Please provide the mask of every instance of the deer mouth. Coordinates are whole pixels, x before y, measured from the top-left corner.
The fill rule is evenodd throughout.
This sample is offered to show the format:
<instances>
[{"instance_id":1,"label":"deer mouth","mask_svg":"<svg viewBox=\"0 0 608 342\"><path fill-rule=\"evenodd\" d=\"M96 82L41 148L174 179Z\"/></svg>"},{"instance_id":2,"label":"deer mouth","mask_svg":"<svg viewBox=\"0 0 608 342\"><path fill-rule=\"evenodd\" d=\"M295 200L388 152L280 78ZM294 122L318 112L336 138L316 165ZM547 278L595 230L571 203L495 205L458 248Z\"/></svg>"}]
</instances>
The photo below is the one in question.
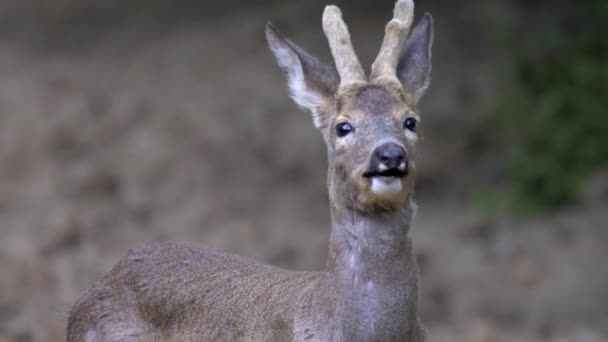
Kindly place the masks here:
<instances>
[{"instance_id":1,"label":"deer mouth","mask_svg":"<svg viewBox=\"0 0 608 342\"><path fill-rule=\"evenodd\" d=\"M387 197L392 197L402 193L404 188L403 178L407 175L407 167L393 168L388 168L384 167L384 170L376 169L378 170L369 170L363 173L363 177L369 181L369 189L374 196Z\"/></svg>"},{"instance_id":2,"label":"deer mouth","mask_svg":"<svg viewBox=\"0 0 608 342\"><path fill-rule=\"evenodd\" d=\"M380 178L384 180L399 179L404 178L407 174L407 172L398 168L392 168L383 171L377 170L372 170L366 171L363 175L364 178L372 179L373 178Z\"/></svg>"}]
</instances>

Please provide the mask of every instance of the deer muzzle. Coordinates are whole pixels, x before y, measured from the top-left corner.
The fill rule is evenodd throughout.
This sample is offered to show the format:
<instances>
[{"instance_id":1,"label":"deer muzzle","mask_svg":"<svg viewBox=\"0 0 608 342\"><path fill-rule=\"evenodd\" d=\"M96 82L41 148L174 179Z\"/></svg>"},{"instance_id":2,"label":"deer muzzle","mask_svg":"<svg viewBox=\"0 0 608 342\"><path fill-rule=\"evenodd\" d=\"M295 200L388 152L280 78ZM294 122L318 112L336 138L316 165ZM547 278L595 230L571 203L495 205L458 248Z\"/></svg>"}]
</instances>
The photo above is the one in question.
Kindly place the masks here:
<instances>
[{"instance_id":1,"label":"deer muzzle","mask_svg":"<svg viewBox=\"0 0 608 342\"><path fill-rule=\"evenodd\" d=\"M363 177L367 178L371 183L371 191L377 195L393 195L399 193L403 190L403 179L408 175L408 161L406 149L402 145L395 142L387 142L377 147L372 153L368 169L363 173Z\"/></svg>"}]
</instances>

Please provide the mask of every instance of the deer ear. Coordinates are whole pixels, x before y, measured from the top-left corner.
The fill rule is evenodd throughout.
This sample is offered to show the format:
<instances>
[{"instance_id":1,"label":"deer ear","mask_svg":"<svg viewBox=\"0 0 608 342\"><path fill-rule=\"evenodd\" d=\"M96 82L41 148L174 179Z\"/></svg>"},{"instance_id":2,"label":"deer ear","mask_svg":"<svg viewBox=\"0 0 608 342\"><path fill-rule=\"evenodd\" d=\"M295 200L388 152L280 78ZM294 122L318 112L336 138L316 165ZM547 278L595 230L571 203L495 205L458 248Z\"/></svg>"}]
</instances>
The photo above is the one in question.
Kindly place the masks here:
<instances>
[{"instance_id":1,"label":"deer ear","mask_svg":"<svg viewBox=\"0 0 608 342\"><path fill-rule=\"evenodd\" d=\"M433 38L433 23L432 16L427 12L413 30L399 59L397 71L397 75L403 85L406 92L411 95L416 103L420 100L426 92L430 84L431 78L431 62Z\"/></svg>"},{"instance_id":2,"label":"deer ear","mask_svg":"<svg viewBox=\"0 0 608 342\"><path fill-rule=\"evenodd\" d=\"M274 55L279 65L285 74L287 79L289 91L291 96L297 105L312 112L315 125L319 128L326 126L328 113L322 113L321 108L323 104L332 99L336 90L338 83L338 77L335 70L321 63L314 57L290 41L283 37L271 23L268 22L265 33L270 49Z\"/></svg>"}]
</instances>

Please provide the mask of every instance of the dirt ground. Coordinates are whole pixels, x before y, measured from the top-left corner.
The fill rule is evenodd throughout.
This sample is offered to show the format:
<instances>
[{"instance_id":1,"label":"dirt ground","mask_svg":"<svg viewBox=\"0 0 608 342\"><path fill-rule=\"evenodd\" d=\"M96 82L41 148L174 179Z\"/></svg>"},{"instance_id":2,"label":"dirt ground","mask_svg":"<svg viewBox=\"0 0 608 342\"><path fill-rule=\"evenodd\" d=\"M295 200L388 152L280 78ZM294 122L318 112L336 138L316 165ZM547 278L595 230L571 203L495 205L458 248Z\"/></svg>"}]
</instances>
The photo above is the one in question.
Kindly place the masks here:
<instances>
[{"instance_id":1,"label":"dirt ground","mask_svg":"<svg viewBox=\"0 0 608 342\"><path fill-rule=\"evenodd\" d=\"M0 93L0 341L64 341L67 310L81 292L101 276L132 246L152 241L179 241L211 246L293 269L319 269L325 260L329 230L325 178L325 149L307 114L298 111L286 96L283 79L264 43L262 31L266 18L274 18L293 38L328 61L328 53L317 20L322 7L280 2L263 8L247 8L235 13L221 9L209 19L154 23L154 15L108 27L76 25L68 29L53 22L0 32ZM473 161L467 135L473 123L470 114L487 107L499 90L498 72L505 64L482 29L486 23L515 9L497 5L477 7L480 17L455 5L421 5L434 13L436 22L435 59L432 90L422 104L423 126L417 188L419 211L412 233L422 271L421 311L432 342L552 341L608 342L608 177L599 175L587 186L578 205L522 222L504 214L492 220L484 219L470 202L469 191L479 173L490 172L486 161ZM360 6L353 9L349 20L362 61L371 61L379 43L388 4L381 16ZM300 13L301 20L289 21L293 13ZM472 31L479 37L466 39Z\"/></svg>"}]
</instances>

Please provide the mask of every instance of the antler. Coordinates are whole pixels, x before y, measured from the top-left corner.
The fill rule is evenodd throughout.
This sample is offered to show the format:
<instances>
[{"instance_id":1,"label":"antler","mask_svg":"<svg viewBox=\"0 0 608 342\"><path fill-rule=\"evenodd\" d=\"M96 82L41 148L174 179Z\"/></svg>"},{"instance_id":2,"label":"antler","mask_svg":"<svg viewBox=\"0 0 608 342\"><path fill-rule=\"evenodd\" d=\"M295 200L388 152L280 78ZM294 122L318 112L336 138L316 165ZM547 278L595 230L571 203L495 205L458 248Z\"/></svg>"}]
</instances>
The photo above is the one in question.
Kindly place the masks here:
<instances>
[{"instance_id":1,"label":"antler","mask_svg":"<svg viewBox=\"0 0 608 342\"><path fill-rule=\"evenodd\" d=\"M336 67L341 79L340 88L345 88L354 83L366 82L366 78L362 67L356 55L353 47L348 29L342 18L342 14L340 10L337 6L331 5L326 7L323 16L323 29L328 40L333 57L335 61Z\"/></svg>"},{"instance_id":2,"label":"antler","mask_svg":"<svg viewBox=\"0 0 608 342\"><path fill-rule=\"evenodd\" d=\"M394 17L386 26L384 39L378 56L372 66L370 77L372 82L382 78L396 79L396 72L399 55L401 52L413 21L414 9L414 5L412 0L398 0L394 9Z\"/></svg>"}]
</instances>

